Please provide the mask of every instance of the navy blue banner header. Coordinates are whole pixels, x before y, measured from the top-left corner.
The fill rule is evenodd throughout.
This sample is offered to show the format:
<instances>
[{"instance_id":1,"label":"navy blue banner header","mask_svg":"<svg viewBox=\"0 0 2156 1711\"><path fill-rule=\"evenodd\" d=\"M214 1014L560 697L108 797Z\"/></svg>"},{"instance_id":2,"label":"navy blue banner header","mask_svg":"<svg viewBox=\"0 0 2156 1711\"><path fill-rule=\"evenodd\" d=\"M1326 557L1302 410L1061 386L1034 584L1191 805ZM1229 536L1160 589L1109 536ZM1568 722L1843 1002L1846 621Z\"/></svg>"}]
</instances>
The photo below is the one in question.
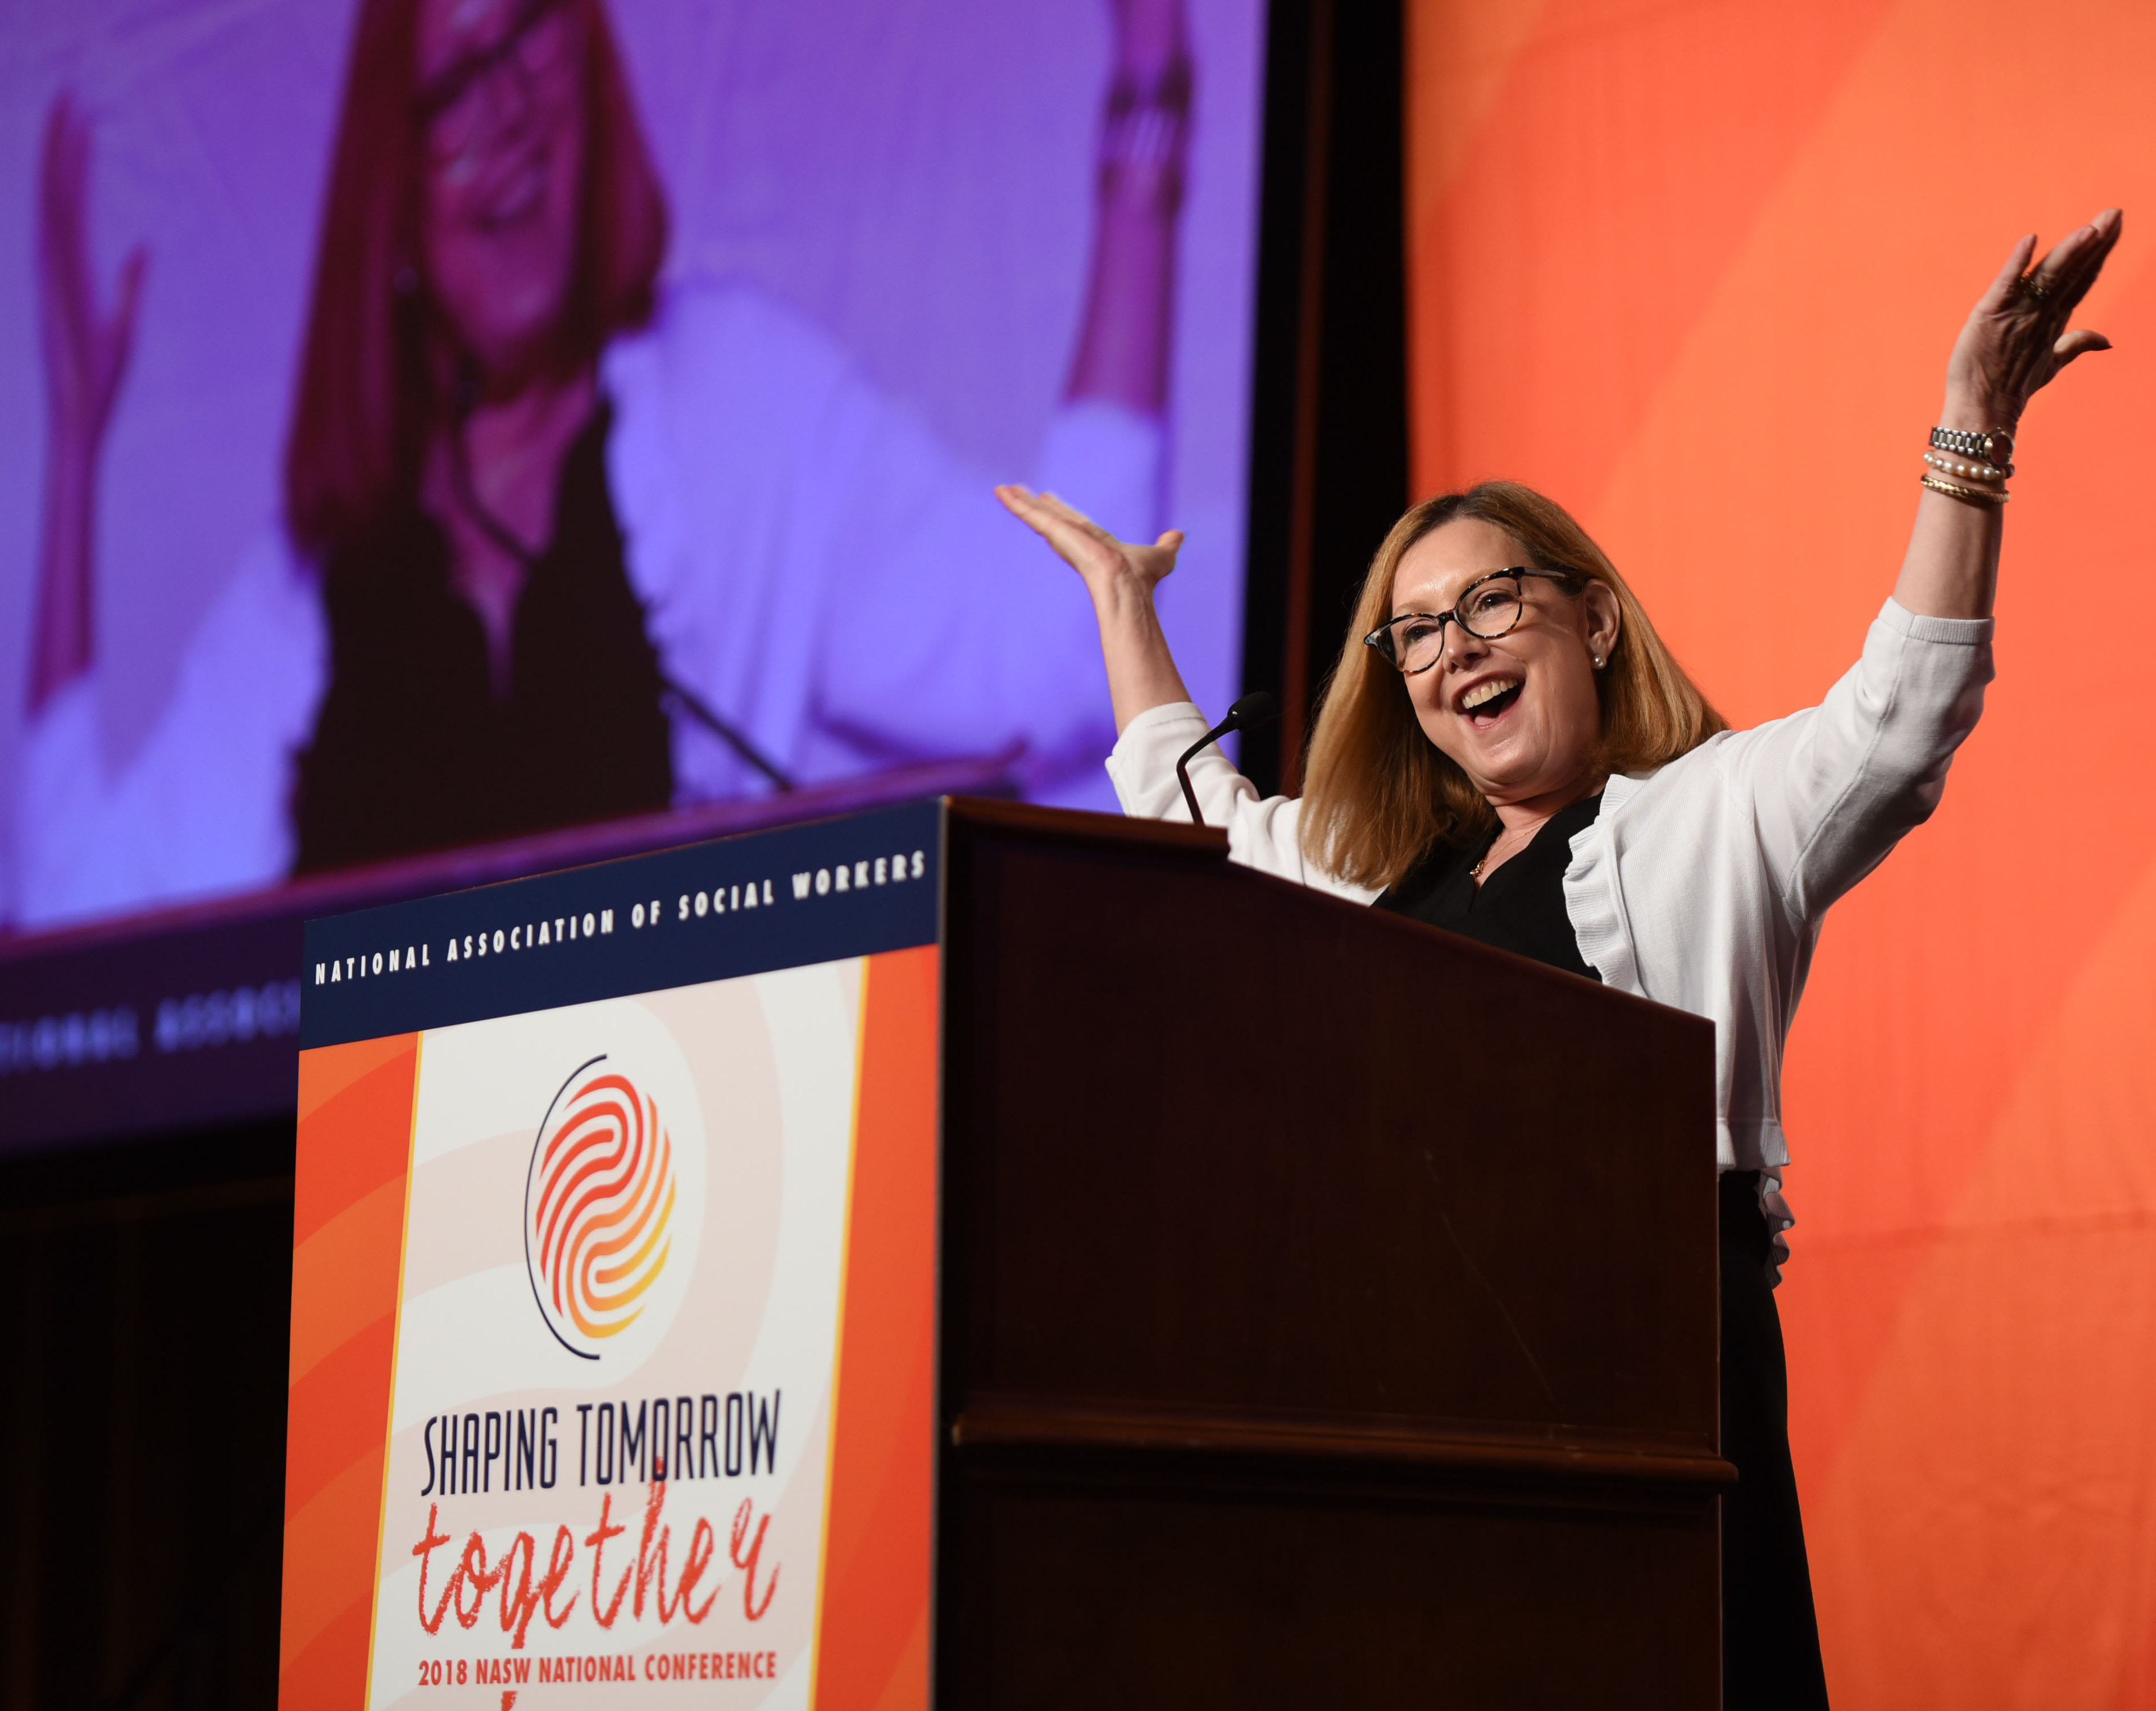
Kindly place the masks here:
<instances>
[{"instance_id":1,"label":"navy blue banner header","mask_svg":"<svg viewBox=\"0 0 2156 1711\"><path fill-rule=\"evenodd\" d=\"M305 927L300 1045L309 1049L934 943L939 934L943 815L940 800L695 845L312 922Z\"/></svg>"}]
</instances>

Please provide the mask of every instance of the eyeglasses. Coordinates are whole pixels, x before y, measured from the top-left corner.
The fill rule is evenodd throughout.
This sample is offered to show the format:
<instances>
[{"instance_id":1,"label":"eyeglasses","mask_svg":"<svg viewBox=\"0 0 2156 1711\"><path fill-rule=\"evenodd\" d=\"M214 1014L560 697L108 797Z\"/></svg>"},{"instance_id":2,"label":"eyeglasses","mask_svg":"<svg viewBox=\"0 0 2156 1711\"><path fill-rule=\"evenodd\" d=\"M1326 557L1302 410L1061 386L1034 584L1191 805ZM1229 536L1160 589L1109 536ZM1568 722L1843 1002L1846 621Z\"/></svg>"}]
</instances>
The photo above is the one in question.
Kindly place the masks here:
<instances>
[{"instance_id":1,"label":"eyeglasses","mask_svg":"<svg viewBox=\"0 0 2156 1711\"><path fill-rule=\"evenodd\" d=\"M481 141L490 127L490 116L485 93L509 69L520 75L528 96L540 80L557 79L572 58L567 50L569 23L565 0L526 0L514 13L508 28L495 43L465 53L421 84L412 101L413 110L436 146L447 155L465 152Z\"/></svg>"},{"instance_id":2,"label":"eyeglasses","mask_svg":"<svg viewBox=\"0 0 2156 1711\"><path fill-rule=\"evenodd\" d=\"M1413 612L1399 614L1362 640L1404 675L1419 675L1437 663L1443 653L1445 625L1456 621L1466 633L1483 640L1500 639L1518 624L1525 608L1522 579L1534 577L1566 585L1583 580L1577 573L1544 571L1525 567L1512 567L1487 573L1470 583L1452 611L1439 614Z\"/></svg>"}]
</instances>

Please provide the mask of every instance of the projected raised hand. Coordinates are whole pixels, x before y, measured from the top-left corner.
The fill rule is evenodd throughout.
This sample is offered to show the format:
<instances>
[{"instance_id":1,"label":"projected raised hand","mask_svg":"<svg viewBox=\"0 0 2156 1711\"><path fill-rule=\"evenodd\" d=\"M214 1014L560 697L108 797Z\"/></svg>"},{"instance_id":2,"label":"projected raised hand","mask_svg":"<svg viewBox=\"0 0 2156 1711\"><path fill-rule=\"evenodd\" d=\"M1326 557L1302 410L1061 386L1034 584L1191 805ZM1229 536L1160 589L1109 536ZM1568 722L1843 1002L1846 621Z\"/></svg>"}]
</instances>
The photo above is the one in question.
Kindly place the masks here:
<instances>
[{"instance_id":1,"label":"projected raised hand","mask_svg":"<svg viewBox=\"0 0 2156 1711\"><path fill-rule=\"evenodd\" d=\"M1194 83L1182 0L1110 0L1114 27L1113 67L1101 113L1096 184L1097 214L1084 316L1066 391L1071 399L1101 398L1152 416L1165 408L1172 354L1176 238L1185 185Z\"/></svg>"},{"instance_id":2,"label":"projected raised hand","mask_svg":"<svg viewBox=\"0 0 2156 1711\"><path fill-rule=\"evenodd\" d=\"M90 254L87 198L92 126L69 93L62 92L49 109L41 152L37 265L39 341L46 386L49 432L34 637L28 695L33 714L90 665L92 658L93 532L98 460L129 360L147 260L146 250L136 247L124 262L110 306L101 300Z\"/></svg>"}]
</instances>

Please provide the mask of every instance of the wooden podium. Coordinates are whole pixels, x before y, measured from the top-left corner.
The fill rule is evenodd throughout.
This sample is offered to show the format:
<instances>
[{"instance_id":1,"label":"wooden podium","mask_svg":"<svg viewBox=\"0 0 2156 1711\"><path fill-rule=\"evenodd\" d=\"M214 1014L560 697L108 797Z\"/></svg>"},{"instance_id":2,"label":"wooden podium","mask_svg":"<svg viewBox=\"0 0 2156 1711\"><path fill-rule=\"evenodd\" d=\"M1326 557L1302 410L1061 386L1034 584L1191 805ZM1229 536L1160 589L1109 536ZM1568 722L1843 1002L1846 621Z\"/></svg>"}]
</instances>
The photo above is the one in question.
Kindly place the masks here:
<instances>
[{"instance_id":1,"label":"wooden podium","mask_svg":"<svg viewBox=\"0 0 2156 1711\"><path fill-rule=\"evenodd\" d=\"M285 1705L357 1707L449 1683L634 1706L659 1682L684 1703L807 1703L819 1711L1084 1707L1713 1707L1719 1696L1717 1202L1709 1023L1229 864L1219 831L942 797L317 919L305 938L281 1675ZM642 1265L626 1310L582 1268L634 1239ZM521 1541L561 1606L501 1593ZM695 1588L720 1546L724 1592Z\"/></svg>"},{"instance_id":2,"label":"wooden podium","mask_svg":"<svg viewBox=\"0 0 2156 1711\"><path fill-rule=\"evenodd\" d=\"M1219 831L954 800L947 846L935 1701L940 1707L1716 1706L1720 1698L1717 1495L1735 1474L1717 1454L1716 1184L1710 1023L1229 864Z\"/></svg>"}]
</instances>

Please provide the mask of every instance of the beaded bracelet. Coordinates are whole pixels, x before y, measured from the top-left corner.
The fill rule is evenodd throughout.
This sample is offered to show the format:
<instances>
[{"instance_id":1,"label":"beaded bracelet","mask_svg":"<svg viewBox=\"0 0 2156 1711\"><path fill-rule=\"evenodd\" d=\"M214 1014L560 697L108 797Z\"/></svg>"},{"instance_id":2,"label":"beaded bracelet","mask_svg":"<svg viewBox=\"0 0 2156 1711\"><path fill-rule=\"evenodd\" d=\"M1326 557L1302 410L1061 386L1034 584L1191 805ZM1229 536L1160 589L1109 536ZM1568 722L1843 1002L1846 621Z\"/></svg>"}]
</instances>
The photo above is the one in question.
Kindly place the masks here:
<instances>
[{"instance_id":1,"label":"beaded bracelet","mask_svg":"<svg viewBox=\"0 0 2156 1711\"><path fill-rule=\"evenodd\" d=\"M2011 496L2004 491L1995 491L1960 486L1927 475L1922 478L1921 485L1925 488L1966 502L2003 506Z\"/></svg>"},{"instance_id":2,"label":"beaded bracelet","mask_svg":"<svg viewBox=\"0 0 2156 1711\"><path fill-rule=\"evenodd\" d=\"M1943 475L1987 480L2002 481L2015 473L2011 464L2003 468L1986 463L1964 463L1942 456L1934 452L1928 451L1924 454L1924 462Z\"/></svg>"}]
</instances>

